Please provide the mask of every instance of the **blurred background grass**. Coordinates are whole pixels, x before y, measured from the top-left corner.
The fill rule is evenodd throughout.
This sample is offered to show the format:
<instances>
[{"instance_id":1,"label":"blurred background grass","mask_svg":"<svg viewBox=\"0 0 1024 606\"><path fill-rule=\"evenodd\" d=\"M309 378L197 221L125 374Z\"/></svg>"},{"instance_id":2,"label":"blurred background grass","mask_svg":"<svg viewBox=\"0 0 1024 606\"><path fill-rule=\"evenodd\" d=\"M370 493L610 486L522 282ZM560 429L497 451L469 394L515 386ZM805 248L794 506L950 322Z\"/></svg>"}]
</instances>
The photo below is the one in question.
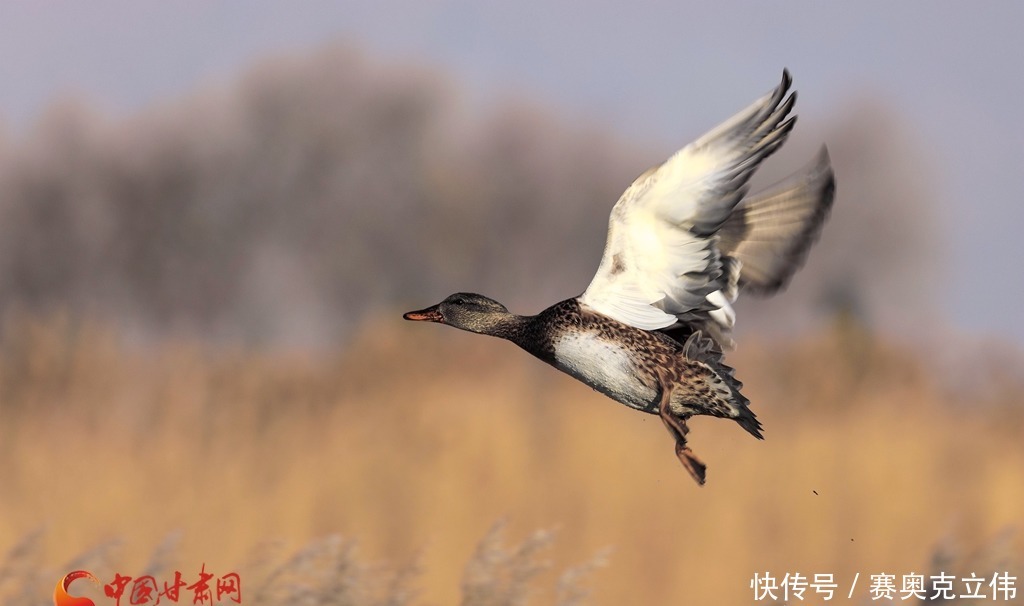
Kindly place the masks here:
<instances>
[{"instance_id":1,"label":"blurred background grass","mask_svg":"<svg viewBox=\"0 0 1024 606\"><path fill-rule=\"evenodd\" d=\"M43 527L39 558L55 575L66 559L116 538L122 545L104 565L132 575L173 529L181 532L175 563L238 571L255 586L252 552L270 539L294 549L332 533L356 541L366 561L417 567L412 584L423 603L456 603L464 566L497 517L507 518L506 533L517 541L538 528L555 528L557 537L544 557L561 570L585 562L610 547L608 567L593 575L594 603L750 603L749 579L754 572L834 572L841 580L873 573L925 573L944 544L974 551L1024 521L1024 458L1019 443L1022 427L1019 407L990 401L987 415L961 413L908 352L842 323L787 345L748 342L733 359L768 430L766 442L753 441L731 423L697 420L692 444L710 465L708 486L694 486L672 455L671 442L656 418L631 412L497 341L443 331L410 331L389 317L371 321L342 354L309 356L242 350L211 352L196 344L176 343L140 352L117 345L107 331L62 317L8 324L0 359L3 425L0 545L16 545L26 530ZM1013 538L990 566L1008 567L1021 550ZM537 599L549 600L548 594L549 580L537 583Z\"/></svg>"},{"instance_id":2,"label":"blurred background grass","mask_svg":"<svg viewBox=\"0 0 1024 606\"><path fill-rule=\"evenodd\" d=\"M56 103L27 132L0 140L0 545L0 595L10 603L46 603L54 581L76 565L135 576L145 569L238 571L260 604L448 604L575 603L586 587L597 604L749 603L754 572L855 574L1020 569L1021 541L1011 531L1024 522L1023 363L1014 346L954 333L931 306L943 235L920 150L883 105L867 100L844 108L829 122L801 124L799 136L765 168L764 183L790 172L826 140L840 176L836 212L792 289L771 302L742 301L738 350L728 357L766 428L766 442L752 440L731 422L694 420L692 446L709 465L709 485L697 488L679 466L660 421L617 405L505 344L450 330L402 323L399 314L459 290L481 290L526 313L581 291L597 265L610 205L632 177L665 153L518 100L470 113L456 84L428 68L376 64L351 48L331 47L313 53L263 61L236 79L120 118L107 117L78 99ZM338 598L355 587L384 601ZM924 335L900 330L914 323L931 327ZM305 583L318 591L288 593Z\"/></svg>"}]
</instances>

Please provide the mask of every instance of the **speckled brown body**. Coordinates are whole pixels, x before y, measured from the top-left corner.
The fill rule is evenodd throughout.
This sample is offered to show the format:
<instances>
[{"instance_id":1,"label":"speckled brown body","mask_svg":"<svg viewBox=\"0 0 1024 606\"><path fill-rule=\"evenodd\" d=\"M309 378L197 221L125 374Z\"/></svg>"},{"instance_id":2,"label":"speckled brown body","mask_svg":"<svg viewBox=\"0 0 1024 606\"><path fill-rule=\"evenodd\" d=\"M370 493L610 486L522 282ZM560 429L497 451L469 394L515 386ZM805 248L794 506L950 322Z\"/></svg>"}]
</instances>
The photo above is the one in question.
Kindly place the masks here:
<instances>
[{"instance_id":1,"label":"speckled brown body","mask_svg":"<svg viewBox=\"0 0 1024 606\"><path fill-rule=\"evenodd\" d=\"M724 365L709 340L701 342L700 337L683 343L659 331L647 331L627 325L587 309L575 299L568 299L552 306L522 323L507 338L539 358L625 405L653 414L658 414L662 391L671 390L670 411L683 418L701 414L734 419L743 412L748 402L739 392L741 385L732 375L732 369Z\"/></svg>"}]
</instances>

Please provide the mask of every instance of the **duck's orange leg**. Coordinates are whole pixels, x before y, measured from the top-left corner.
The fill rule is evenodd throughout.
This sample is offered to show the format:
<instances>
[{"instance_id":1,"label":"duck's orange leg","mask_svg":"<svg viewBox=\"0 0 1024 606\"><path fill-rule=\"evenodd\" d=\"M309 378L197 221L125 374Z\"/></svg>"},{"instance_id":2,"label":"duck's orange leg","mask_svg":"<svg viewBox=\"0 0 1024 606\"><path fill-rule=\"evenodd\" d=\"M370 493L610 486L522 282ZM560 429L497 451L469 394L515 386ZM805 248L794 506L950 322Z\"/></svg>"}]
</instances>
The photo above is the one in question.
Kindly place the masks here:
<instances>
[{"instance_id":1,"label":"duck's orange leg","mask_svg":"<svg viewBox=\"0 0 1024 606\"><path fill-rule=\"evenodd\" d=\"M661 385L661 398L659 404L659 413L662 420L669 432L676 439L675 452L681 463L699 485L705 484L706 465L696 457L687 445L685 436L689 431L686 422L686 418L673 414L669 405L671 398L671 387L666 386L670 384L659 376L659 381Z\"/></svg>"}]
</instances>

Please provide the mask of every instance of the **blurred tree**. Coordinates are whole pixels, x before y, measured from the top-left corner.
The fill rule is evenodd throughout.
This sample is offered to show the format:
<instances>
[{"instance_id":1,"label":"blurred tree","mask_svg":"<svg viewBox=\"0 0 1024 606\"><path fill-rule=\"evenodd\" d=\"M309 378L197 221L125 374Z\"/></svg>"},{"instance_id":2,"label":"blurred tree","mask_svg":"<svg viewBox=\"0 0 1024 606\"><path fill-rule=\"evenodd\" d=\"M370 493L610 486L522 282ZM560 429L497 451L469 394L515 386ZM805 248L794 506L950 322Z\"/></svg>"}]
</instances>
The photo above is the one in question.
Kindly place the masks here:
<instances>
[{"instance_id":1,"label":"blurred tree","mask_svg":"<svg viewBox=\"0 0 1024 606\"><path fill-rule=\"evenodd\" d=\"M343 339L370 310L435 299L456 289L488 292L525 313L583 290L597 267L611 205L635 175L670 153L628 144L597 127L581 125L525 103L507 103L484 115L469 112L444 76L419 68L378 66L351 49L333 47L314 54L266 61L230 84L157 106L137 115L107 120L75 101L56 104L24 139L7 143L0 154L0 312L18 304L36 310L59 308L99 317L153 337L181 330L208 338L248 342L327 345ZM930 213L927 179L894 119L875 106L849 110L825 136L803 135L801 141L829 141L840 184L835 214L791 293L740 317L740 329L792 328L839 307L868 318L898 323L919 316L931 292L922 286L935 267L935 223ZM780 177L796 168L791 158L813 157L814 149L796 144L767 165L766 177Z\"/></svg>"}]
</instances>

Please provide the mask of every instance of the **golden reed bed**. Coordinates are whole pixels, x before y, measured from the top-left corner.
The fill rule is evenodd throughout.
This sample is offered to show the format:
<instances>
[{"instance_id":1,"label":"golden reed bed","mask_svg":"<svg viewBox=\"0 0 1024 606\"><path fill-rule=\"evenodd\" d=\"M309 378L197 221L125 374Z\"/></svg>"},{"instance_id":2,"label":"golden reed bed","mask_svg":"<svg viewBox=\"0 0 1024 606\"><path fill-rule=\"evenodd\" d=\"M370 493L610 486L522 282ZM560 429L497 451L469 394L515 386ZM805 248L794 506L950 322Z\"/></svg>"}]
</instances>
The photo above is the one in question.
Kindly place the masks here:
<instances>
[{"instance_id":1,"label":"golden reed bed","mask_svg":"<svg viewBox=\"0 0 1024 606\"><path fill-rule=\"evenodd\" d=\"M749 583L754 572L834 573L846 586L853 574L932 572L946 551L991 575L995 566L1020 566L1020 538L991 547L1005 528L1024 525L1024 454L1020 395L1008 385L998 401L956 403L910 353L841 324L790 345L746 341L730 359L766 429L766 442L754 441L732 423L703 418L693 421L692 441L710 463L707 487L696 487L681 468L659 419L629 411L497 341L408 329L394 316L373 324L344 353L322 355L259 351L212 351L185 342L143 347L121 345L110 332L62 319L11 318L4 327L0 361L0 552L0 597L26 596L46 605L53 583L73 564L92 566L101 578L141 574L155 551L165 569L237 571L243 580L243 601L272 603L285 577L271 577L260 560L270 542L281 544L280 561L310 545L341 550L332 534L358 544L347 560L404 570L400 583L380 590L396 603L453 604L462 599L462 584L480 575L505 574L510 597L488 601L486 583L467 593L465 604L515 603L529 585L529 603L574 603L578 593L555 591L558 571L604 559L607 564L581 580L596 604L754 604ZM506 520L507 552L491 536L491 556L473 551L499 518ZM557 531L549 545L532 534L538 528ZM308 603L372 603L329 599L327 592ZM181 541L170 551L160 546L176 531ZM869 600L864 579L856 603ZM552 567L532 578L544 562Z\"/></svg>"}]
</instances>

